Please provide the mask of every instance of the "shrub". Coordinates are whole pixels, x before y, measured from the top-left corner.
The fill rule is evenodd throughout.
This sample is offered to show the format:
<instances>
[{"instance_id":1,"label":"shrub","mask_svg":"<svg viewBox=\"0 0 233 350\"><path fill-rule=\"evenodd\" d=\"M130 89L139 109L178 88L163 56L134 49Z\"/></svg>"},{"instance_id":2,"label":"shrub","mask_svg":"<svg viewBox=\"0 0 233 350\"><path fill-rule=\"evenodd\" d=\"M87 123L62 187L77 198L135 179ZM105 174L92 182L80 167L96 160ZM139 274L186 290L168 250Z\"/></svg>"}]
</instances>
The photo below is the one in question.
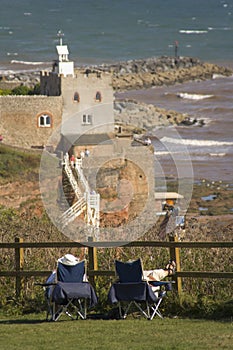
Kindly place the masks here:
<instances>
[{"instance_id":1,"label":"shrub","mask_svg":"<svg viewBox=\"0 0 233 350\"><path fill-rule=\"evenodd\" d=\"M12 89L0 89L0 95L4 96L9 95L40 95L40 84L38 83L33 87L32 88L24 85L21 85L16 87L11 90Z\"/></svg>"}]
</instances>

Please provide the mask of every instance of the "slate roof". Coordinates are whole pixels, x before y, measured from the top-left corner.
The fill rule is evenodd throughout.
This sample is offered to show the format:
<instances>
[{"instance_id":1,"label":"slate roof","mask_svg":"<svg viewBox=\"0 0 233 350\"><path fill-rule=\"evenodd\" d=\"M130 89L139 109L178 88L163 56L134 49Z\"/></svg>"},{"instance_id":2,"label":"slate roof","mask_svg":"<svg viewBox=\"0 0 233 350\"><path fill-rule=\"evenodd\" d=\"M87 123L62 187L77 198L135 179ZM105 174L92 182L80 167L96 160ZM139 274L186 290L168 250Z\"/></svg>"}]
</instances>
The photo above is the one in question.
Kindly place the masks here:
<instances>
[{"instance_id":1,"label":"slate roof","mask_svg":"<svg viewBox=\"0 0 233 350\"><path fill-rule=\"evenodd\" d=\"M75 146L88 146L102 144L112 144L113 134L103 133L101 134L89 134L75 135L73 134L63 135L63 137L71 142Z\"/></svg>"}]
</instances>

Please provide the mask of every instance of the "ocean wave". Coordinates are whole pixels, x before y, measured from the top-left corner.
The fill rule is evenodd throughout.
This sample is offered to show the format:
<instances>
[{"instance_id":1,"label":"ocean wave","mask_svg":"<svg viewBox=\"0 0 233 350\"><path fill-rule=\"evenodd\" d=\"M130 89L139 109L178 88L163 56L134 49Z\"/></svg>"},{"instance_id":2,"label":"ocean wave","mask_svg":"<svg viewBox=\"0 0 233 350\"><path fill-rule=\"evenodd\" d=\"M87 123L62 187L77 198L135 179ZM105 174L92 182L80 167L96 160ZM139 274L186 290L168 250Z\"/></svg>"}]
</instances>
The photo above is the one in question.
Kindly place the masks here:
<instances>
[{"instance_id":1,"label":"ocean wave","mask_svg":"<svg viewBox=\"0 0 233 350\"><path fill-rule=\"evenodd\" d=\"M182 34L204 34L208 33L208 30L186 30L182 29L178 31Z\"/></svg>"},{"instance_id":2,"label":"ocean wave","mask_svg":"<svg viewBox=\"0 0 233 350\"><path fill-rule=\"evenodd\" d=\"M200 100L214 97L214 95L210 95L198 94L182 93L177 93L177 97L185 99L198 100Z\"/></svg>"},{"instance_id":3,"label":"ocean wave","mask_svg":"<svg viewBox=\"0 0 233 350\"><path fill-rule=\"evenodd\" d=\"M18 56L18 53L16 52L7 52L7 56Z\"/></svg>"},{"instance_id":4,"label":"ocean wave","mask_svg":"<svg viewBox=\"0 0 233 350\"><path fill-rule=\"evenodd\" d=\"M17 64L32 65L43 65L47 63L45 62L35 62L25 61L15 60L11 60L11 62L9 63L13 64Z\"/></svg>"},{"instance_id":5,"label":"ocean wave","mask_svg":"<svg viewBox=\"0 0 233 350\"><path fill-rule=\"evenodd\" d=\"M216 30L221 31L230 31L233 29L230 27L208 27L208 30L212 30L215 31L213 30L218 31Z\"/></svg>"},{"instance_id":6,"label":"ocean wave","mask_svg":"<svg viewBox=\"0 0 233 350\"><path fill-rule=\"evenodd\" d=\"M223 152L224 153L210 153L208 154L212 157L223 157L227 154Z\"/></svg>"},{"instance_id":7,"label":"ocean wave","mask_svg":"<svg viewBox=\"0 0 233 350\"><path fill-rule=\"evenodd\" d=\"M155 151L154 154L157 155L165 156L166 155L170 155L171 153L171 151ZM172 154L177 153L179 152L172 152Z\"/></svg>"},{"instance_id":8,"label":"ocean wave","mask_svg":"<svg viewBox=\"0 0 233 350\"><path fill-rule=\"evenodd\" d=\"M160 141L163 143L169 143L185 145L198 146L202 147L205 146L232 146L233 144L233 142L227 141L221 141L207 140L189 139L185 139L179 138L181 139L168 137L164 136Z\"/></svg>"}]
</instances>

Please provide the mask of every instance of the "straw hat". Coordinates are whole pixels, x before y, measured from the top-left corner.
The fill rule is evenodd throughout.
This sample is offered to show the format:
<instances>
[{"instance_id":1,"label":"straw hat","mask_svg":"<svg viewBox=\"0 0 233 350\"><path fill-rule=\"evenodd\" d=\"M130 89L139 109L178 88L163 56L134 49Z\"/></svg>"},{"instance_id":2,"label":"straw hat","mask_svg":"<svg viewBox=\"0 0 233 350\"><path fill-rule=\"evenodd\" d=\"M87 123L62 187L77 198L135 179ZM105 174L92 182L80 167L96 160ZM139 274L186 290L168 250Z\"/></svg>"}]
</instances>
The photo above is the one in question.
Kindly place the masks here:
<instances>
[{"instance_id":1,"label":"straw hat","mask_svg":"<svg viewBox=\"0 0 233 350\"><path fill-rule=\"evenodd\" d=\"M79 261L80 260L71 254L66 254L66 255L58 259L58 262L63 263L61 264L72 266L76 265Z\"/></svg>"}]
</instances>

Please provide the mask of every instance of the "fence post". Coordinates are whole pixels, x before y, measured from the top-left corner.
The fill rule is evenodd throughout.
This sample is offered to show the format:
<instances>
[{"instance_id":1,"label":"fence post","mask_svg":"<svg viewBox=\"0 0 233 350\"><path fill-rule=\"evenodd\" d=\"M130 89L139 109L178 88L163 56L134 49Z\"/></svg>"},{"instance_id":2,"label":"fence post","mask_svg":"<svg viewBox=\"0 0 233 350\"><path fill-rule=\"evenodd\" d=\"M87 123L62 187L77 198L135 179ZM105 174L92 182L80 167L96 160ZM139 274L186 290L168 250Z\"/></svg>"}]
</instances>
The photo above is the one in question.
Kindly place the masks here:
<instances>
[{"instance_id":1,"label":"fence post","mask_svg":"<svg viewBox=\"0 0 233 350\"><path fill-rule=\"evenodd\" d=\"M23 269L24 263L24 252L23 248L17 247L15 249L15 259L16 277L16 297L17 299L20 297L22 288L22 278L20 273ZM15 239L15 243L22 243L24 239L16 237Z\"/></svg>"},{"instance_id":2,"label":"fence post","mask_svg":"<svg viewBox=\"0 0 233 350\"><path fill-rule=\"evenodd\" d=\"M175 261L176 263L176 271L179 272L181 271L180 258L180 249L177 247L170 247L170 259ZM178 293L178 295L180 295L182 291L182 282L181 277L176 277L176 275L175 274L174 279L176 283L176 289ZM178 242L178 236L176 235L172 236L169 236L169 241L172 242Z\"/></svg>"},{"instance_id":3,"label":"fence post","mask_svg":"<svg viewBox=\"0 0 233 350\"><path fill-rule=\"evenodd\" d=\"M97 249L98 248L89 246L88 248L89 266L89 270L98 270L97 250ZM94 276L90 276L89 279L90 283L94 286L95 284L95 280ZM93 237L88 237L88 241L90 242L93 241Z\"/></svg>"}]
</instances>

